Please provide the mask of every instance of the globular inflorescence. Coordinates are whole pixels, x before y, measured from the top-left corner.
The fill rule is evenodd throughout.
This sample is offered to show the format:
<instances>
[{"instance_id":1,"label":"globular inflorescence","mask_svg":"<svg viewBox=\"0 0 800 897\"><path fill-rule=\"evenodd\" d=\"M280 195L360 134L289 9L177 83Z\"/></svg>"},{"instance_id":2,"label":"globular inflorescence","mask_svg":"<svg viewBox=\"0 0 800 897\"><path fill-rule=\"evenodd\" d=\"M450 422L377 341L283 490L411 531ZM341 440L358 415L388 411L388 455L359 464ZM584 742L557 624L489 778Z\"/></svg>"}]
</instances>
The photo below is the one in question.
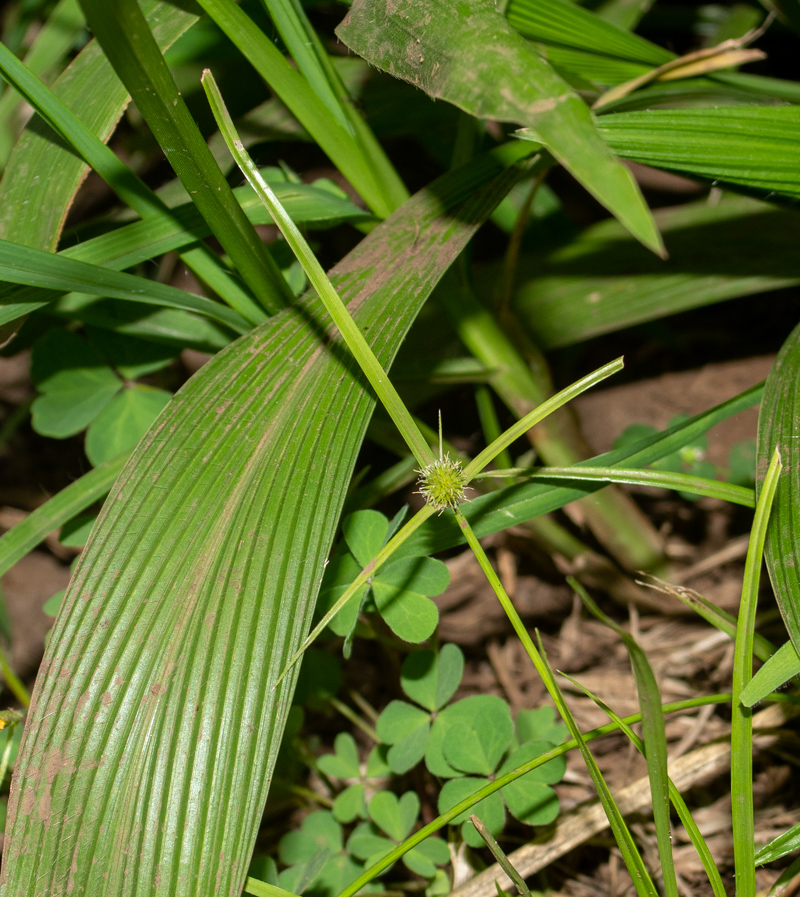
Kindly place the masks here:
<instances>
[{"instance_id":1,"label":"globular inflorescence","mask_svg":"<svg viewBox=\"0 0 800 897\"><path fill-rule=\"evenodd\" d=\"M453 509L466 500L467 479L463 469L461 463L450 459L448 454L435 460L419 471L419 493L424 497L425 501L440 513L448 508Z\"/></svg>"}]
</instances>

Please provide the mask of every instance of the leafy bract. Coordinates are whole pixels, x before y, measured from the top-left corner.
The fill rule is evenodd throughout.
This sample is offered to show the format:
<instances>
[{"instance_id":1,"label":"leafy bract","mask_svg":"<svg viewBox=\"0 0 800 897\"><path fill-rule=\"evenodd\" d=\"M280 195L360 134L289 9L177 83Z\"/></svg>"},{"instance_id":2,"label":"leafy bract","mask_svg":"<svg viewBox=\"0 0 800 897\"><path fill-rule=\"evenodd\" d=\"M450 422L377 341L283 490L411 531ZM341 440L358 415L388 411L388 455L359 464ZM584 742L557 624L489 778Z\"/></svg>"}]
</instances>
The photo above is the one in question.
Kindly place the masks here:
<instances>
[{"instance_id":1,"label":"leafy bract","mask_svg":"<svg viewBox=\"0 0 800 897\"><path fill-rule=\"evenodd\" d=\"M345 491L374 401L356 364L329 325L315 296L279 313L216 356L172 399L121 475L82 556L55 625L35 691L35 703L15 773L0 894L18 897L72 888L77 892L178 897L241 890L269 785L296 673L274 684L308 631L316 594ZM424 298L482 220L520 175L521 152L515 146L476 160L420 193L366 239L330 274L383 364L389 363Z\"/></svg>"},{"instance_id":2,"label":"leafy bract","mask_svg":"<svg viewBox=\"0 0 800 897\"><path fill-rule=\"evenodd\" d=\"M535 137L646 246L660 254L663 250L661 239L631 174L599 139L588 107L554 71L508 24L489 0L463 0L457 4L444 0L402 0L388 5L382 0L357 0L336 32L343 42L373 65L409 82L435 98L447 100L472 115L527 125Z\"/></svg>"}]
</instances>

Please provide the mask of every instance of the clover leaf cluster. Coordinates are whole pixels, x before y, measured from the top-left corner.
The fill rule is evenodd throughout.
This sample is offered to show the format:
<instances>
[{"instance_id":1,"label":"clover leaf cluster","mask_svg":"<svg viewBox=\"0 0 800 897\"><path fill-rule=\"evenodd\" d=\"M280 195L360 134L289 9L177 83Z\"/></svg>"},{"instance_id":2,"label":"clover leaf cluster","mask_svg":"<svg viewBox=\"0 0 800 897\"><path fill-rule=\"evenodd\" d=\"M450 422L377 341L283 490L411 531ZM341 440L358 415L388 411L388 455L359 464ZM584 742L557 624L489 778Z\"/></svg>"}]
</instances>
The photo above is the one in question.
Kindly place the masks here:
<instances>
[{"instance_id":1,"label":"clover leaf cluster","mask_svg":"<svg viewBox=\"0 0 800 897\"><path fill-rule=\"evenodd\" d=\"M438 610L431 598L443 592L449 584L449 573L445 564L427 556L404 556L390 560L380 568L371 579L331 621L330 628L335 634L347 637L349 645L361 610L377 611L396 636L408 642L420 643L432 635L438 623ZM344 540L330 560L325 572L318 601L319 614L326 612L346 590L366 565L373 559L402 523L403 512L390 522L380 511L364 510L349 515L343 522Z\"/></svg>"},{"instance_id":2,"label":"clover leaf cluster","mask_svg":"<svg viewBox=\"0 0 800 897\"><path fill-rule=\"evenodd\" d=\"M515 726L508 704L495 695L475 695L450 703L462 679L464 658L457 645L445 645L438 656L433 651L420 651L409 656L402 667L401 688L412 703L400 700L392 701L379 717L376 729L383 742L390 745L387 755L388 766L396 774L406 773L423 760L430 773L445 781L439 796L439 811L444 812L503 774L547 752L562 741L566 733L565 727L556 724L553 710L549 707L519 712ZM558 799L551 786L562 779L565 769L564 758L557 758L535 769L499 790L454 820L455 824L462 823L462 837L471 846L478 847L484 844L468 817L474 812L495 836L505 827L506 809L521 822L532 825L544 825L555 820L559 809Z\"/></svg>"}]
</instances>

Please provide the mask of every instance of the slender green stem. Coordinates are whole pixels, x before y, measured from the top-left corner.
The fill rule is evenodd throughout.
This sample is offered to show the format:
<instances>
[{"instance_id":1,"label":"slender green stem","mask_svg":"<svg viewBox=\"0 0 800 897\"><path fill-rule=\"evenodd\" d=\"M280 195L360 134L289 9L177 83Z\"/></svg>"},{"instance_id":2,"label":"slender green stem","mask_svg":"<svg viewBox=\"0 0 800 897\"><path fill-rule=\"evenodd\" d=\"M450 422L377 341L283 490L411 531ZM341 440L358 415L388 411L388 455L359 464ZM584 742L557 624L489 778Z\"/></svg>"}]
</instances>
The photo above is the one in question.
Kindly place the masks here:
<instances>
[{"instance_id":1,"label":"slender green stem","mask_svg":"<svg viewBox=\"0 0 800 897\"><path fill-rule=\"evenodd\" d=\"M20 703L27 708L30 706L30 695L27 689L20 679L16 676L9 663L4 650L0 646L0 673L4 679L9 689Z\"/></svg>"},{"instance_id":2,"label":"slender green stem","mask_svg":"<svg viewBox=\"0 0 800 897\"><path fill-rule=\"evenodd\" d=\"M303 268L309 280L376 393L403 436L419 464L424 467L435 459L431 450L377 358L322 268L308 244L248 155L237 133L212 74L209 70L204 70L202 82L214 115L227 146L246 178L263 202Z\"/></svg>"},{"instance_id":3,"label":"slender green stem","mask_svg":"<svg viewBox=\"0 0 800 897\"><path fill-rule=\"evenodd\" d=\"M756 897L753 799L752 710L741 702L742 691L752 677L753 638L761 567L768 520L781 469L781 457L777 445L764 480L755 514L745 566L734 653L732 688L731 749L731 783L733 839L737 897Z\"/></svg>"},{"instance_id":4,"label":"slender green stem","mask_svg":"<svg viewBox=\"0 0 800 897\"><path fill-rule=\"evenodd\" d=\"M355 726L360 729L372 740L377 744L382 742L376 730L355 713L351 708L335 697L331 697L328 702L342 715Z\"/></svg>"}]
</instances>

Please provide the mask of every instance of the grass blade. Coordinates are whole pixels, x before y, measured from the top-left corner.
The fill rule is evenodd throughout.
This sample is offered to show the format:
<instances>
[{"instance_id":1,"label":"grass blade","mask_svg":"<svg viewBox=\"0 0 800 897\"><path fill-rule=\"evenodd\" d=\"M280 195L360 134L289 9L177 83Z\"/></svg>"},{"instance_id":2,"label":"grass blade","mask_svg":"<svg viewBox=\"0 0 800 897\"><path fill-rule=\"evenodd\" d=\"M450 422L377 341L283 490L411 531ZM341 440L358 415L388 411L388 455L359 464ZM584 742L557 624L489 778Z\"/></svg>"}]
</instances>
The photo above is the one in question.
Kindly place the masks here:
<instances>
[{"instance_id":1,"label":"grass blade","mask_svg":"<svg viewBox=\"0 0 800 897\"><path fill-rule=\"evenodd\" d=\"M573 467L549 467L515 468L486 472L478 475L482 477L524 477L530 481L543 480L583 480L645 485L687 492L717 498L747 507L755 507L755 499L754 490L724 482L687 474L655 470L643 470L607 467L586 467L581 468Z\"/></svg>"},{"instance_id":2,"label":"grass blade","mask_svg":"<svg viewBox=\"0 0 800 897\"><path fill-rule=\"evenodd\" d=\"M236 312L218 303L157 282L126 273L122 273L66 257L0 240L0 281L39 287L63 292L74 291L196 312L224 325L241 334L250 329L250 324ZM0 305L0 324L4 320L2 303Z\"/></svg>"},{"instance_id":3,"label":"grass blade","mask_svg":"<svg viewBox=\"0 0 800 897\"><path fill-rule=\"evenodd\" d=\"M283 56L274 44L232 0L197 0L202 7L253 66L263 79L292 112L307 131L359 193L372 211L381 218L390 214L408 194L392 167L386 163L374 166L369 160L375 160L378 150L374 150L366 160L348 127L343 126L314 92L308 83Z\"/></svg>"},{"instance_id":4,"label":"grass blade","mask_svg":"<svg viewBox=\"0 0 800 897\"><path fill-rule=\"evenodd\" d=\"M726 897L726 892L714 859L683 798L672 780L667 778L669 797L700 858L713 890L715 897ZM628 724L597 696L575 679L562 673L577 688L587 695L601 709L607 714L642 755L646 756L645 745Z\"/></svg>"},{"instance_id":5,"label":"grass blade","mask_svg":"<svg viewBox=\"0 0 800 897\"><path fill-rule=\"evenodd\" d=\"M678 897L678 888L674 865L670 819L669 798L670 785L667 768L667 742L659 689L654 673L644 652L633 637L602 612L578 581L568 576L569 584L594 616L620 636L628 652L634 677L642 718L644 742L643 746L647 765L657 842L665 893L669 897Z\"/></svg>"},{"instance_id":6,"label":"grass blade","mask_svg":"<svg viewBox=\"0 0 800 897\"><path fill-rule=\"evenodd\" d=\"M267 7L281 35L298 67L317 95L345 129L352 134L355 154L359 156L362 170L371 172L378 187L383 193L383 201L386 208L394 209L408 198L408 194L395 169L346 90L343 82L314 29L311 25L299 0L261 0ZM287 95L291 110L294 97L290 91ZM327 143L319 139L318 144L325 150Z\"/></svg>"},{"instance_id":7,"label":"grass blade","mask_svg":"<svg viewBox=\"0 0 800 897\"><path fill-rule=\"evenodd\" d=\"M159 221L169 221L173 218L167 206L97 137L11 54L0 43L0 69L4 75L58 134L83 157L90 166L105 180L118 196L143 218ZM216 255L205 244L199 243L182 253L183 260L195 273L241 314L254 323L264 320L266 316L263 310L232 276Z\"/></svg>"},{"instance_id":8,"label":"grass blade","mask_svg":"<svg viewBox=\"0 0 800 897\"><path fill-rule=\"evenodd\" d=\"M103 0L80 0L88 24L100 42L119 77L136 101L137 105L182 183L231 259L234 266L266 310L272 312L290 303L293 298L286 282L252 226L236 202L231 189L211 154L164 62L156 41L135 0L118 0L111 6Z\"/></svg>"},{"instance_id":9,"label":"grass blade","mask_svg":"<svg viewBox=\"0 0 800 897\"><path fill-rule=\"evenodd\" d=\"M794 237L796 212L742 196L726 195L717 206L703 201L655 211L654 216L671 255L665 263L636 244L616 221L609 220L587 228L569 246L546 255L532 254L521 260L514 306L519 318L540 347L547 349L572 345L599 335L735 297L771 291L800 283L800 264Z\"/></svg>"},{"instance_id":10,"label":"grass blade","mask_svg":"<svg viewBox=\"0 0 800 897\"><path fill-rule=\"evenodd\" d=\"M86 173L86 163L70 149L52 139L52 134L28 127L17 143L0 182L0 239L13 235L15 242L55 251L67 211ZM92 40L52 86L53 94L104 142L109 138L130 98L111 67L97 42ZM163 49L170 45L197 20L198 16L164 0L149 5L147 18L159 47ZM36 204L39 210L36 215L29 214L30 203ZM92 84L92 90L85 89L87 84Z\"/></svg>"},{"instance_id":11,"label":"grass blade","mask_svg":"<svg viewBox=\"0 0 800 897\"><path fill-rule=\"evenodd\" d=\"M800 561L800 546L798 542L796 516L800 486L798 447L800 428L800 329L799 325L789 335L776 358L767 380L759 416L756 462L756 490L760 493L771 456L776 446L780 453L783 465L768 530L765 558L776 599L789 636L796 649L800 652L800 583L797 577Z\"/></svg>"},{"instance_id":12,"label":"grass blade","mask_svg":"<svg viewBox=\"0 0 800 897\"><path fill-rule=\"evenodd\" d=\"M4 574L18 561L44 540L46 536L105 496L110 490L127 460L126 456L101 464L68 486L32 512L26 518L0 537L0 577Z\"/></svg>"},{"instance_id":13,"label":"grass blade","mask_svg":"<svg viewBox=\"0 0 800 897\"><path fill-rule=\"evenodd\" d=\"M542 651L542 658L547 670L547 679L545 683L551 695L556 701L557 708L568 728L572 737L576 741L608 819L613 834L639 897L655 897L658 893L626 824L618 809L611 793L566 702L545 656Z\"/></svg>"},{"instance_id":14,"label":"grass blade","mask_svg":"<svg viewBox=\"0 0 800 897\"><path fill-rule=\"evenodd\" d=\"M52 80L51 74L60 67L61 62L72 46L84 23L78 0L60 0L45 21L24 58L25 66L38 77L46 81ZM7 90L0 99L0 169L5 167L19 131L19 119L21 115L23 104L22 98Z\"/></svg>"},{"instance_id":15,"label":"grass blade","mask_svg":"<svg viewBox=\"0 0 800 897\"><path fill-rule=\"evenodd\" d=\"M776 447L761 488L746 559L733 660L731 737L731 779L732 825L737 897L756 897L753 797L753 773L752 710L741 702L742 692L752 677L753 638L760 574L771 507L777 490L782 465L780 448Z\"/></svg>"}]
</instances>

